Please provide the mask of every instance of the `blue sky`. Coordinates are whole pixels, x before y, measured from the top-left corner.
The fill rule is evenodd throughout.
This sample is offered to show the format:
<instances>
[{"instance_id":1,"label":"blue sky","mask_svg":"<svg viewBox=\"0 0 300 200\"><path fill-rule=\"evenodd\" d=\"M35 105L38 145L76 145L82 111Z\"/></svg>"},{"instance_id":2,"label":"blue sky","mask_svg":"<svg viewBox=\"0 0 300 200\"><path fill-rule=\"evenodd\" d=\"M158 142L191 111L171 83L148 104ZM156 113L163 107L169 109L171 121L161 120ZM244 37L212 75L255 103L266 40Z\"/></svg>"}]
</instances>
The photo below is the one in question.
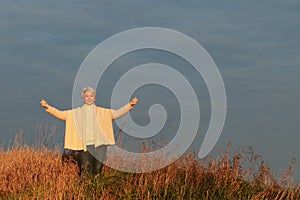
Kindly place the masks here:
<instances>
[{"instance_id":1,"label":"blue sky","mask_svg":"<svg viewBox=\"0 0 300 200\"><path fill-rule=\"evenodd\" d=\"M10 136L22 128L25 134L37 136L36 125L53 124L57 126L57 139L61 140L63 133L63 123L46 114L39 106L40 99L45 98L54 105L62 109L72 108L72 88L77 71L87 54L102 41L115 34L132 28L152 26L170 28L181 32L195 39L206 49L217 65L223 78L227 94L228 107L226 122L221 136L214 150L226 147L227 142L231 141L235 148L252 146L257 153L274 168L279 170L285 168L292 157L296 158L296 176L300 177L299 169L300 133L299 117L300 87L300 56L300 34L299 15L300 2L295 0L279 1L280 0L248 1L229 0L225 1L79 1L57 1L0 1L0 75L1 85L0 140L4 147L8 143ZM136 108L137 121L147 121L146 112L142 109L159 100L152 98L159 95L161 104L168 102L171 125L176 119L176 112L172 113L176 100L169 100L172 94L163 95L164 90L157 89L154 95L149 88L141 88L139 92L140 108ZM141 52L118 61L114 64L129 67L133 64L157 60L178 68L180 61L165 53L160 55L159 52ZM203 111L203 122L200 129L205 131L209 115L209 98L203 82L197 83L198 78L193 76L193 71L181 70L199 89L200 106ZM107 105L110 86L99 88L97 103L101 105ZM115 80L120 72L117 67L111 69L107 84L109 79ZM172 128L167 126L166 131Z\"/></svg>"}]
</instances>

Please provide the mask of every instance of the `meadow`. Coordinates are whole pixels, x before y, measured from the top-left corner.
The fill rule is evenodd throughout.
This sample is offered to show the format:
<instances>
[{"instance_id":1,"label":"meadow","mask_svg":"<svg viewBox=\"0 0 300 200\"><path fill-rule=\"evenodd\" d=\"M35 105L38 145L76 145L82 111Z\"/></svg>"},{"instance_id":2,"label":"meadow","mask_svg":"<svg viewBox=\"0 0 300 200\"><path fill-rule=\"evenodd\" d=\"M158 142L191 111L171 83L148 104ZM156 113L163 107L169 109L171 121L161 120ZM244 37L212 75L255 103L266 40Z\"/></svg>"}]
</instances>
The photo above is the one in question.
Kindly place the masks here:
<instances>
[{"instance_id":1,"label":"meadow","mask_svg":"<svg viewBox=\"0 0 300 200\"><path fill-rule=\"evenodd\" d=\"M199 161L192 152L188 152L181 158L167 167L156 171L144 173L129 173L116 170L105 166L101 175L94 177L79 177L76 164L71 162L62 164L61 159L61 152L57 149L51 149L44 147L35 147L29 146L20 142L21 138L17 138L11 148L7 150L0 150L0 199L59 199L63 200L70 199L156 199L184 199L231 200L252 199L256 200L267 199L276 199L280 200L293 199L300 199L300 186L293 181L293 161L292 159L290 165L281 176L274 175L272 171L255 152L251 148L241 149L236 152L230 152L230 143L227 149L221 152L217 158L207 158ZM119 162L116 157L115 162Z\"/></svg>"}]
</instances>

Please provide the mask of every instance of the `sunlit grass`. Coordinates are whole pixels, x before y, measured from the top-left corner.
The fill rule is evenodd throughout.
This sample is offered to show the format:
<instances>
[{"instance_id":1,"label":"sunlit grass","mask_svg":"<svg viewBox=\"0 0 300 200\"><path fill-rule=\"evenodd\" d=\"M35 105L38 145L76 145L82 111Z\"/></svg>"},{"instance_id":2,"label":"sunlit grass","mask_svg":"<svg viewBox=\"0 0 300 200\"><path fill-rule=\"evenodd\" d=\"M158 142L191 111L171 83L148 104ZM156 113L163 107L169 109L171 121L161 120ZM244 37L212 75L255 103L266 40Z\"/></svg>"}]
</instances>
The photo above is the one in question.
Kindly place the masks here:
<instances>
[{"instance_id":1,"label":"sunlit grass","mask_svg":"<svg viewBox=\"0 0 300 200\"><path fill-rule=\"evenodd\" d=\"M270 168L261 161L251 149L241 150L232 154L229 146L227 150L219 154L218 158L209 158L199 161L192 153L188 153L182 158L168 166L160 170L146 173L128 173L115 170L105 166L101 176L90 178L86 177L82 178L78 177L78 171L77 166L73 163L62 164L60 150L50 150L46 148L40 148L30 147L21 143L19 137L12 148L5 151L0 149L0 199L212 199L210 200L225 199L300 199L300 194L299 187L293 183L292 176L292 163L280 179L273 174ZM117 158L114 162L118 162Z\"/></svg>"}]
</instances>

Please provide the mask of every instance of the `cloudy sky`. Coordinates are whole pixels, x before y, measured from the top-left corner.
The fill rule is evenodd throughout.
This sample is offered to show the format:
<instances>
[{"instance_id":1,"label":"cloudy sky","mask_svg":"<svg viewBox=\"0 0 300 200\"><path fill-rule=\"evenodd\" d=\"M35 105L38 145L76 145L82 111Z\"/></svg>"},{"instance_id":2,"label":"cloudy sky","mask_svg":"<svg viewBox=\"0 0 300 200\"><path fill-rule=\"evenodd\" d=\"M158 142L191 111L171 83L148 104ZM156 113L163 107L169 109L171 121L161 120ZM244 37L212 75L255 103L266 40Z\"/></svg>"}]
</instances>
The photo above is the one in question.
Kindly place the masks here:
<instances>
[{"instance_id":1,"label":"cloudy sky","mask_svg":"<svg viewBox=\"0 0 300 200\"><path fill-rule=\"evenodd\" d=\"M38 133L36 126L57 125L55 140L62 143L64 123L47 114L39 105L40 98L44 98L50 103L61 109L68 109L72 107L72 90L77 71L88 53L100 43L111 36L120 32L139 27L164 27L184 33L201 44L210 55L218 67L224 81L227 97L227 116L222 134L212 153L213 156L230 141L235 148L252 146L257 153L276 170L285 169L292 157L296 158L296 177L300 178L300 125L299 121L300 105L300 65L300 34L299 15L300 2L296 0L288 0L240 1L236 0L218 1L132 1L128 0L118 1L42 1L0 1L0 85L1 93L0 104L1 108L0 117L1 145L6 147L14 134L20 129L32 140L36 140ZM210 114L209 95L203 81L192 72L182 60L163 52L147 50L130 54L116 61L107 72L107 77L97 89L98 94L97 105L109 106L111 85L127 70L136 65L149 62L162 63L173 67L182 73L194 85L202 112L199 132L205 132ZM136 92L141 102L133 114L138 123L146 125L149 120L146 109L153 104L159 103L165 106L168 112L169 124L164 128L164 132L173 132L178 122L177 102L173 94L164 88L145 86ZM197 142L192 145L197 149Z\"/></svg>"}]
</instances>

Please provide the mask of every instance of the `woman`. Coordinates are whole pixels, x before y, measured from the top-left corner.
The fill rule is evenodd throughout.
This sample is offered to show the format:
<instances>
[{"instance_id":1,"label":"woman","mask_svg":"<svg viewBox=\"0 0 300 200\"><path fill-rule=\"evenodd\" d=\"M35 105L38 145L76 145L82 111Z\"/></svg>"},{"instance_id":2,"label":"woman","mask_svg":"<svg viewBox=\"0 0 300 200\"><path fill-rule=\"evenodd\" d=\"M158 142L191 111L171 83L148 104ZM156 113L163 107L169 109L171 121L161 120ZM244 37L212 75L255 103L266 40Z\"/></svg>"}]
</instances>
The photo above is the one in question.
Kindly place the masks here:
<instances>
[{"instance_id":1,"label":"woman","mask_svg":"<svg viewBox=\"0 0 300 200\"><path fill-rule=\"evenodd\" d=\"M117 110L109 109L96 106L94 103L96 99L96 91L92 88L88 87L83 89L82 94L84 105L81 107L70 110L61 111L51 106L43 99L40 103L42 107L46 108L46 111L59 119L66 121L65 136L63 159L71 157L78 163L81 176L84 172L95 175L101 173L103 165L106 156L107 146L115 144L114 134L113 133L112 120L116 119L124 115L129 111L138 103L138 99L136 97L131 100L131 102Z\"/></svg>"}]
</instances>

